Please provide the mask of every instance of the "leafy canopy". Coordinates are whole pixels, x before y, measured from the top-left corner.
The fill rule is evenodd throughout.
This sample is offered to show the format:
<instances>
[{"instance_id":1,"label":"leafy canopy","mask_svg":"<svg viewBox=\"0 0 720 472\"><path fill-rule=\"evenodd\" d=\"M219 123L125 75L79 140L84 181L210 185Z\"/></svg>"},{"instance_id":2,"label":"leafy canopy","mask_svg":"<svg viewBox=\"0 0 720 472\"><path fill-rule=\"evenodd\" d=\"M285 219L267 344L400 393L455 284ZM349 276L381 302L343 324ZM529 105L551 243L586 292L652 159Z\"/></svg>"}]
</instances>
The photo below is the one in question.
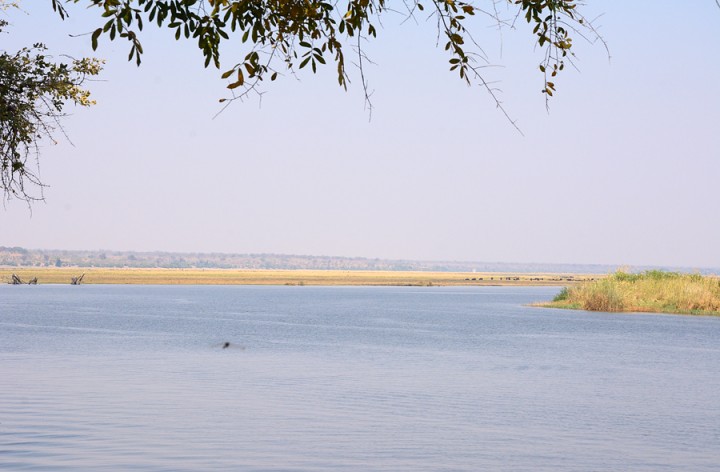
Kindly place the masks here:
<instances>
[{"instance_id":1,"label":"leafy canopy","mask_svg":"<svg viewBox=\"0 0 720 472\"><path fill-rule=\"evenodd\" d=\"M545 53L539 68L544 78L543 93L551 97L555 90L554 76L565 67L565 61L572 48L571 32L595 32L579 13L576 0L485 0L486 11L471 0L406 0L399 2L384 0L348 0L344 3L327 0L65 0L66 3L83 3L99 9L104 22L92 32L92 47L97 48L99 37L121 38L130 42L129 59L140 64L143 51L140 34L146 24L151 23L172 30L177 40L182 37L195 39L204 57L205 66L213 65L220 69L220 45L232 36L247 45L246 54L221 76L229 81L228 89L233 90L233 99L241 98L257 87L259 82L267 78L273 81L283 72L310 67L314 73L319 66L333 62L339 86L348 85L347 60L348 43L362 73L363 63L366 59L361 47L363 39L376 37L382 15L404 9L406 16L429 15L436 20L441 44L448 53L450 69L469 84L474 81L481 83L501 106L494 91L480 74L482 51L466 27L469 18L477 14L489 15L500 25L510 26L520 18L532 25L536 43ZM497 7L504 2L513 15L509 20L500 19ZM53 7L63 18L67 13L61 0L53 0ZM363 85L368 99L364 74Z\"/></svg>"},{"instance_id":2,"label":"leafy canopy","mask_svg":"<svg viewBox=\"0 0 720 472\"><path fill-rule=\"evenodd\" d=\"M42 191L42 184L38 176L37 159L39 152L39 141L44 137L53 141L53 133L60 128L60 120L64 115L63 109L68 102L83 106L89 106L95 103L90 97L90 92L82 87L86 77L97 75L101 69L101 61L87 58L72 60L68 63L54 61L43 44L38 43L13 53L0 50L0 186L6 199L14 196L26 201L40 199L43 195L32 195L28 190L29 186L38 188ZM0 10L16 5L0 2ZM7 26L7 22L0 20L0 33Z\"/></svg>"},{"instance_id":3,"label":"leafy canopy","mask_svg":"<svg viewBox=\"0 0 720 472\"><path fill-rule=\"evenodd\" d=\"M404 0L400 2L385 0L348 0L344 3L327 0L52 0L53 9L64 19L68 13L67 4L83 4L98 11L101 23L90 34L92 46L95 50L101 37L126 40L129 44L129 59L140 64L143 51L140 34L147 24L170 29L176 38L194 38L207 66L221 67L220 50L223 43L232 39L245 45L244 55L222 73L233 96L220 102L241 99L257 89L262 80L274 81L283 73L309 68L314 71L332 62L339 86L347 88L349 78L346 66L348 50L359 68L367 104L369 99L363 66L367 59L362 48L364 39L375 38L383 16L403 9L406 17L428 16L437 22L439 44L448 52L449 68L468 84L479 83L490 93L497 105L507 116L494 90L481 74L485 59L481 49L466 25L477 14L491 16L499 26L512 26L517 20L529 22L537 45L545 53L539 67L544 79L542 92L549 98L555 91L554 78L572 56L572 34L594 34L594 30L578 11L578 0ZM101 61L86 58L65 63L55 61L40 43L13 53L0 49L0 186L6 199L13 196L26 200L43 198L29 195L27 186L43 188L37 172L40 139L51 139L59 129L64 108L69 102L85 107L94 104L82 83L101 72ZM511 14L507 21L499 16L498 6L505 4ZM16 2L0 0L0 11L16 6ZM8 25L0 20L0 31Z\"/></svg>"}]
</instances>

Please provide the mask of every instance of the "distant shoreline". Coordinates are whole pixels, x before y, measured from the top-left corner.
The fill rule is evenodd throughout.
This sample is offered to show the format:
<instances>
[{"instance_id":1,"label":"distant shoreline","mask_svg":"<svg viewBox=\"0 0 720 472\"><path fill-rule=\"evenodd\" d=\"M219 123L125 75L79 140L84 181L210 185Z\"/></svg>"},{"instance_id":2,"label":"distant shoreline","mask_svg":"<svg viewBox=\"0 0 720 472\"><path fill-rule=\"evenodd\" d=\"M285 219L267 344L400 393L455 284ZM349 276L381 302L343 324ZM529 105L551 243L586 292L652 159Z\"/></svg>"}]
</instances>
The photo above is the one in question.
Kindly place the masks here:
<instances>
[{"instance_id":1,"label":"distant shoreline","mask_svg":"<svg viewBox=\"0 0 720 472\"><path fill-rule=\"evenodd\" d=\"M85 274L81 284L136 284L159 285L269 285L322 286L564 286L602 277L596 274L546 273L452 272L397 271L329 270L201 269L174 269L160 268L138 269L134 268L50 267L1 267L0 280L4 283L9 283L14 273L25 283L36 277L38 284L70 284L73 277Z\"/></svg>"}]
</instances>

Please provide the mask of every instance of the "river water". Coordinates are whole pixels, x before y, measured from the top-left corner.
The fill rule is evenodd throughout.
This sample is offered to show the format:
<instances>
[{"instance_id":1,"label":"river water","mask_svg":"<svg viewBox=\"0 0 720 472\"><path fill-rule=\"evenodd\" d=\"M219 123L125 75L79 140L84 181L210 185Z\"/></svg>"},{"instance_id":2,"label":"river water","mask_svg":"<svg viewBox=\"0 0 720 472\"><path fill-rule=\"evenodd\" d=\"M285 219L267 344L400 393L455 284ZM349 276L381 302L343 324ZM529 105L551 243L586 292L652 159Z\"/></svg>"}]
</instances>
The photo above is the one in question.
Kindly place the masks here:
<instances>
[{"instance_id":1,"label":"river water","mask_svg":"<svg viewBox=\"0 0 720 472\"><path fill-rule=\"evenodd\" d=\"M611 471L720 471L720 318L638 314L612 314L532 308L527 303L552 298L557 288L499 287L447 288L433 287L63 286L0 286L0 470L90 471L105 470L179 471L216 470L265 471Z\"/></svg>"}]
</instances>

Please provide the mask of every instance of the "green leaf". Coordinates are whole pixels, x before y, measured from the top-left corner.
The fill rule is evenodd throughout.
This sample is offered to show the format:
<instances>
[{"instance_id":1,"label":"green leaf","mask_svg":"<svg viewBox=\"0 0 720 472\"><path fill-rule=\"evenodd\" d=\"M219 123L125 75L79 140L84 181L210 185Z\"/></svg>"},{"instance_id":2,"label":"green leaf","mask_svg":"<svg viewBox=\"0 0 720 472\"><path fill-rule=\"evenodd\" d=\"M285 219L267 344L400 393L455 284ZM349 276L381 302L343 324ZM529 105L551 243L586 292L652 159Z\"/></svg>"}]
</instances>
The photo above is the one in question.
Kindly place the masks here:
<instances>
[{"instance_id":1,"label":"green leaf","mask_svg":"<svg viewBox=\"0 0 720 472\"><path fill-rule=\"evenodd\" d=\"M93 32L91 40L92 42L92 50L96 50L98 46L98 39L100 35L102 32L102 28L98 28Z\"/></svg>"}]
</instances>

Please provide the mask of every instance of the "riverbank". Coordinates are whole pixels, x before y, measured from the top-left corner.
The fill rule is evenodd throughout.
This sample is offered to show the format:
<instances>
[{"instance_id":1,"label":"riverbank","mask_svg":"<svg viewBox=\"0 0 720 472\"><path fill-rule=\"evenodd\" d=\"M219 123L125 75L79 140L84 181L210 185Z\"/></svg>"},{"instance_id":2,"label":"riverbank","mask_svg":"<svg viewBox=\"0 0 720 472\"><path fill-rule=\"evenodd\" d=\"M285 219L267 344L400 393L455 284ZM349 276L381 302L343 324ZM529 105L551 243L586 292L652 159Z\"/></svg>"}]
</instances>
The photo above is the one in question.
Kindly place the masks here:
<instances>
[{"instance_id":1,"label":"riverbank","mask_svg":"<svg viewBox=\"0 0 720 472\"><path fill-rule=\"evenodd\" d=\"M637 274L631 274L620 271L607 277L593 281L587 281L564 289L550 302L536 304L536 306L611 312L645 312L720 316L720 279L716 276L702 276L698 274L686 274L653 270Z\"/></svg>"},{"instance_id":2,"label":"riverbank","mask_svg":"<svg viewBox=\"0 0 720 472\"><path fill-rule=\"evenodd\" d=\"M15 273L24 283L36 277L39 284L70 284L72 278L85 274L82 284L129 284L200 285L327 285L404 286L498 286L563 286L602 277L595 274L532 274L456 272L309 270L246 270L224 269L176 269L154 268L149 269L64 267L58 268L0 268L0 280L7 284Z\"/></svg>"}]
</instances>

